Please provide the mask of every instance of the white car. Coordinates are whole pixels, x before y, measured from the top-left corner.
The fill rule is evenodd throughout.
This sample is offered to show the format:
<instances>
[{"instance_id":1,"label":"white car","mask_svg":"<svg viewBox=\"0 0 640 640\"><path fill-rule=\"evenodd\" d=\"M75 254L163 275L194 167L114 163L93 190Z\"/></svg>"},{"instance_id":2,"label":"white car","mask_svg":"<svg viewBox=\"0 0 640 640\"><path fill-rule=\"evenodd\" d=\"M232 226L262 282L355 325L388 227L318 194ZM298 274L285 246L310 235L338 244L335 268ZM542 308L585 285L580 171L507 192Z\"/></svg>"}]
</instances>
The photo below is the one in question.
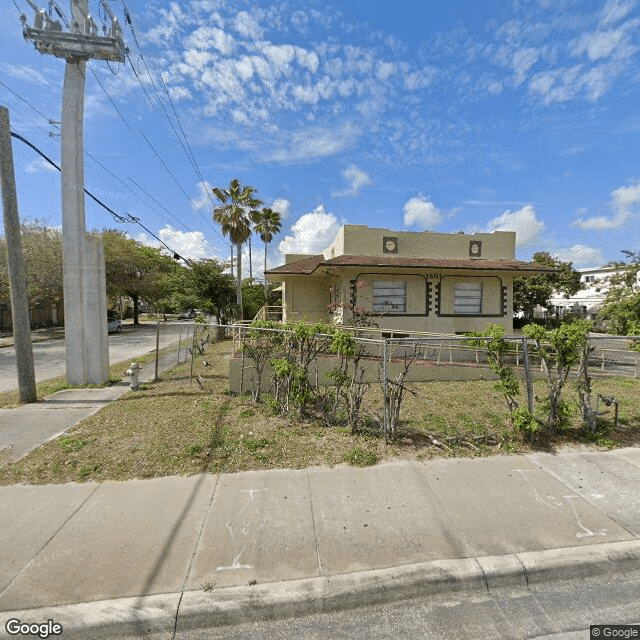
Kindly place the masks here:
<instances>
[{"instance_id":1,"label":"white car","mask_svg":"<svg viewBox=\"0 0 640 640\"><path fill-rule=\"evenodd\" d=\"M108 333L113 333L111 332L120 333L121 331L121 323L120 319L116 318L117 319L108 320Z\"/></svg>"}]
</instances>

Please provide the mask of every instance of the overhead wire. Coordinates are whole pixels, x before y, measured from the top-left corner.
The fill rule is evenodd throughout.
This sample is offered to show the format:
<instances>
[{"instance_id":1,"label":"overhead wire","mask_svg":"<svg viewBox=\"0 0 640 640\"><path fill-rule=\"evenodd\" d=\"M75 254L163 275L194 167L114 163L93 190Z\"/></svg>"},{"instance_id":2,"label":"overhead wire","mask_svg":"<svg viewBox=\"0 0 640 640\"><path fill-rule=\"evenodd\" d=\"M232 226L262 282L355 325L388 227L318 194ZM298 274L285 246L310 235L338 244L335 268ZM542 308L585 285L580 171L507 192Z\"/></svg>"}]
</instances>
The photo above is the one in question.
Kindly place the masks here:
<instances>
[{"instance_id":1,"label":"overhead wire","mask_svg":"<svg viewBox=\"0 0 640 640\"><path fill-rule=\"evenodd\" d=\"M145 68L150 81L156 93L156 98L182 147L184 152L202 184L206 183L189 142L169 91L161 74L157 75L167 97L176 121L182 135L180 136L176 130L171 118L158 94L158 90L154 81L153 76L140 46L131 17L124 0L121 0L123 7L125 19L130 29L139 54ZM204 189L212 206L215 206L211 193L206 189ZM134 72L146 95L149 97L145 87L138 74Z\"/></svg>"},{"instance_id":2,"label":"overhead wire","mask_svg":"<svg viewBox=\"0 0 640 640\"><path fill-rule=\"evenodd\" d=\"M133 190L131 186L114 173L85 148L83 148L84 154L116 180L135 197L157 214L168 222L171 221L159 211L149 204L140 194ZM128 179L153 202L170 216L174 221L188 232L193 234L193 230L189 227L140 185L128 175ZM0 84L10 91L13 95L37 113L50 124L59 128L59 124L46 116L43 112L38 109L30 102L10 88L4 82L0 81ZM50 136L60 134L53 134L21 112L16 110L27 120L42 130ZM100 176L102 180L109 182L104 176Z\"/></svg>"},{"instance_id":3,"label":"overhead wire","mask_svg":"<svg viewBox=\"0 0 640 640\"><path fill-rule=\"evenodd\" d=\"M176 120L184 138L184 142L178 133L162 101L157 94L159 93L155 84L153 77L140 48L136 33L128 10L123 0L122 1L123 7L125 14L125 19L130 28L131 32L152 85L156 92L156 98L161 107L188 159L200 179L202 184L206 185L206 182L198 166L181 123L170 95L164 81L161 80L175 116ZM182 186L161 156L141 130L139 130L140 133L172 178L181 191L187 198L194 209L212 229L225 245L229 245L229 243L202 213ZM117 106L92 66L88 63L93 75L109 101L128 130L133 134L133 130L122 113ZM66 27L71 30L68 19L53 0L50 3L50 12L52 5L64 23ZM129 57L134 73L153 107L153 103L147 92L145 87L134 68L133 63L129 55ZM157 204L163 206L136 182L129 178L135 185ZM187 229L189 228L164 207L162 208ZM214 205L212 197L205 186L205 191L212 205ZM44 117L47 117L31 105L29 105ZM22 13L19 7L16 4L16 8ZM54 121L48 120L52 125ZM97 162L89 153L88 155ZM121 182L123 182L116 176L114 176Z\"/></svg>"},{"instance_id":4,"label":"overhead wire","mask_svg":"<svg viewBox=\"0 0 640 640\"><path fill-rule=\"evenodd\" d=\"M181 259L190 264L189 260L181 256L175 251L165 242L150 230L141 222L139 218L130 214L123 216L117 213L88 190L83 188L84 193L112 215L117 222L122 223L133 223L137 224L165 247L169 251L171 252L175 259ZM28 146L41 156L48 163L61 172L61 167L39 149L38 147L22 136L13 131L9 131L11 136L19 140Z\"/></svg>"}]
</instances>

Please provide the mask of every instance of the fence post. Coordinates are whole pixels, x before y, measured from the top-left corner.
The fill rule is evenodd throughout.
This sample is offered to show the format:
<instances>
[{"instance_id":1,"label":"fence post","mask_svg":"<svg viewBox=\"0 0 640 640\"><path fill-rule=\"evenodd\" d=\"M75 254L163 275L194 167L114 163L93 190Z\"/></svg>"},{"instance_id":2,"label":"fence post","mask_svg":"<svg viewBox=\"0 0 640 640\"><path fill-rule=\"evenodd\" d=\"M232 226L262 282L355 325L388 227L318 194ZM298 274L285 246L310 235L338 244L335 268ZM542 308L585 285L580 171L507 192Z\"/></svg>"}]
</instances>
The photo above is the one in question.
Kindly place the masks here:
<instances>
[{"instance_id":1,"label":"fence post","mask_svg":"<svg viewBox=\"0 0 640 640\"><path fill-rule=\"evenodd\" d=\"M528 349L527 338L523 336L522 340L524 372L527 390L528 411L533 414L533 403L534 399L533 386L533 382L531 373Z\"/></svg>"},{"instance_id":2,"label":"fence post","mask_svg":"<svg viewBox=\"0 0 640 640\"><path fill-rule=\"evenodd\" d=\"M388 376L387 361L387 339L384 337L383 350L383 428L385 444L388 444L388 387L387 380Z\"/></svg>"},{"instance_id":3,"label":"fence post","mask_svg":"<svg viewBox=\"0 0 640 640\"><path fill-rule=\"evenodd\" d=\"M191 353L190 374L190 383L191 385L193 375L194 357L195 357L196 343L197 338L196 333L196 325L194 324L192 335Z\"/></svg>"},{"instance_id":4,"label":"fence post","mask_svg":"<svg viewBox=\"0 0 640 640\"><path fill-rule=\"evenodd\" d=\"M160 328L160 323L159 320L156 324L156 345L155 364L155 368L154 381L158 380L159 356L159 350Z\"/></svg>"},{"instance_id":5,"label":"fence post","mask_svg":"<svg viewBox=\"0 0 640 640\"><path fill-rule=\"evenodd\" d=\"M181 347L181 342L182 326L180 326L179 335L178 349L177 358L176 364L179 364L180 355Z\"/></svg>"}]
</instances>

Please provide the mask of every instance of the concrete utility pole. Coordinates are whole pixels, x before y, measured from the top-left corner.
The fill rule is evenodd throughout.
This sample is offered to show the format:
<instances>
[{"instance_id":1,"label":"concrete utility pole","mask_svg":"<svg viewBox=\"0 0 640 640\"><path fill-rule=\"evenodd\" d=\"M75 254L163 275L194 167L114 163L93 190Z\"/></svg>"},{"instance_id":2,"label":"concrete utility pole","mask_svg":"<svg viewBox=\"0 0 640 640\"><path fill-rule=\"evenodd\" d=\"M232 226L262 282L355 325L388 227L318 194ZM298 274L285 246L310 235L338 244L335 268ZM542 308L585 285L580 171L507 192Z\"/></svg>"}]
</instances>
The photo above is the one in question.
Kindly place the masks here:
<instances>
[{"instance_id":1,"label":"concrete utility pole","mask_svg":"<svg viewBox=\"0 0 640 640\"><path fill-rule=\"evenodd\" d=\"M105 268L102 240L86 235L85 224L83 159L83 113L86 61L93 58L123 62L125 58L125 49L120 28L106 1L102 0L102 6L112 22L107 36L99 36L97 27L89 13L87 0L71 0L71 31L63 32L61 24L35 5L32 0L26 0L35 11L34 27L27 27L23 16L23 32L25 39L32 40L38 51L66 59L62 111L61 148L64 300L67 380L69 384L100 383L108 381L108 353Z\"/></svg>"},{"instance_id":2,"label":"concrete utility pole","mask_svg":"<svg viewBox=\"0 0 640 640\"><path fill-rule=\"evenodd\" d=\"M19 394L22 402L35 402L37 399L33 356L30 332L30 323L19 221L11 140L9 114L7 108L0 106L0 185L2 194L6 243L12 314L12 326L17 364Z\"/></svg>"}]
</instances>

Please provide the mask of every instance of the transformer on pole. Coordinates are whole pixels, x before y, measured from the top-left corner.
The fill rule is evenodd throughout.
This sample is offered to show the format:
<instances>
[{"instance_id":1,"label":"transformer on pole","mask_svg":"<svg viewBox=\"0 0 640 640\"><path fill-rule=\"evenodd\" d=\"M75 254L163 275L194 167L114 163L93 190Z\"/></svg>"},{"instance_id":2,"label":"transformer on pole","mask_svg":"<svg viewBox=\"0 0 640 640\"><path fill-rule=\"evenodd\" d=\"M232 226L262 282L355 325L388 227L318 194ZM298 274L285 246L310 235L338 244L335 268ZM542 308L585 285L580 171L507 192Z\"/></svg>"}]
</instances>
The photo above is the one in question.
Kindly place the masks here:
<instances>
[{"instance_id":1,"label":"transformer on pole","mask_svg":"<svg viewBox=\"0 0 640 640\"><path fill-rule=\"evenodd\" d=\"M111 22L110 28L101 36L88 8L88 0L71 0L71 19L68 31L64 31L60 22L40 8L31 0L26 0L35 12L33 27L26 26L27 17L22 16L24 38L31 41L39 52L66 59L63 95L61 131L61 154L63 261L66 360L66 375L68 384L101 383L108 381L109 364L107 334L106 287L103 244L101 240L87 235L85 228L83 143L84 82L87 59L97 59L124 62L126 51L118 22L105 0L100 1Z\"/></svg>"}]
</instances>

